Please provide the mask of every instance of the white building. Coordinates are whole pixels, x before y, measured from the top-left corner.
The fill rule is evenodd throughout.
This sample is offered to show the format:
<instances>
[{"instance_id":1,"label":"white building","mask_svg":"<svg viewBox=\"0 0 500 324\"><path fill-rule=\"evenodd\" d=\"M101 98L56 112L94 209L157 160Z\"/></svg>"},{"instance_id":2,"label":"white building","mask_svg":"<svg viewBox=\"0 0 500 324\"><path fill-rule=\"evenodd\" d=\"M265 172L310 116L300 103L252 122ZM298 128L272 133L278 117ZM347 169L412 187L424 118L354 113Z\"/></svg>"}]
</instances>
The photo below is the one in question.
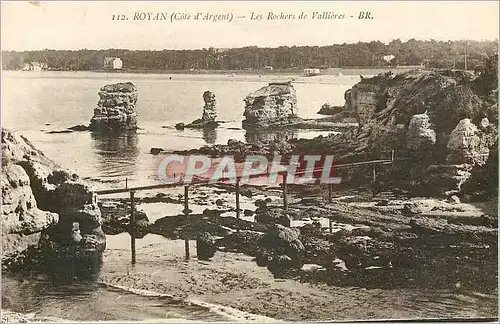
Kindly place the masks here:
<instances>
[{"instance_id":1,"label":"white building","mask_svg":"<svg viewBox=\"0 0 500 324\"><path fill-rule=\"evenodd\" d=\"M304 69L304 75L307 76L314 76L319 75L321 74L320 69L316 68L306 68L308 69Z\"/></svg>"},{"instance_id":2,"label":"white building","mask_svg":"<svg viewBox=\"0 0 500 324\"><path fill-rule=\"evenodd\" d=\"M119 58L115 58L113 61L113 69L122 69L123 65L123 61Z\"/></svg>"},{"instance_id":3,"label":"white building","mask_svg":"<svg viewBox=\"0 0 500 324\"><path fill-rule=\"evenodd\" d=\"M44 71L48 69L48 65L46 63L32 62L27 62L24 67L23 70L26 71Z\"/></svg>"},{"instance_id":4,"label":"white building","mask_svg":"<svg viewBox=\"0 0 500 324\"><path fill-rule=\"evenodd\" d=\"M118 57L106 57L104 60L104 68L109 69L122 69L123 65L123 61Z\"/></svg>"}]
</instances>

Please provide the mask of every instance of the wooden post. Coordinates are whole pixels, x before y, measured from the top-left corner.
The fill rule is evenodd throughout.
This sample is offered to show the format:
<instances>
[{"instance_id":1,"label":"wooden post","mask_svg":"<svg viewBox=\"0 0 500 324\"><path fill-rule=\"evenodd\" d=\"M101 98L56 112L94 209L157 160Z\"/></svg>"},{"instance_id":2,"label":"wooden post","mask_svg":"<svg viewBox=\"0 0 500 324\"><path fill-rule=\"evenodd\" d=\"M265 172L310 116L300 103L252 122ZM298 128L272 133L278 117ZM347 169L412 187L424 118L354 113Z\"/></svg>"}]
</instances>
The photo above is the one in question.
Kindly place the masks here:
<instances>
[{"instance_id":1,"label":"wooden post","mask_svg":"<svg viewBox=\"0 0 500 324\"><path fill-rule=\"evenodd\" d=\"M236 218L239 219L240 217L240 180L238 177L236 180Z\"/></svg>"},{"instance_id":2,"label":"wooden post","mask_svg":"<svg viewBox=\"0 0 500 324\"><path fill-rule=\"evenodd\" d=\"M391 160L392 162L390 168L391 172L390 183L391 192L394 187L394 175L395 177L394 162L395 164L394 159L395 152L396 151L392 150L391 155Z\"/></svg>"},{"instance_id":3,"label":"wooden post","mask_svg":"<svg viewBox=\"0 0 500 324\"><path fill-rule=\"evenodd\" d=\"M131 240L131 263L134 264L136 263L136 256L135 237L135 226L136 222L135 217L135 205L134 196L135 192L134 191L130 191L131 211L129 224Z\"/></svg>"},{"instance_id":4,"label":"wooden post","mask_svg":"<svg viewBox=\"0 0 500 324\"><path fill-rule=\"evenodd\" d=\"M330 217L329 220L329 232L332 233L332 221Z\"/></svg>"},{"instance_id":5,"label":"wooden post","mask_svg":"<svg viewBox=\"0 0 500 324\"><path fill-rule=\"evenodd\" d=\"M189 222L189 214L188 195L188 186L184 186L184 211L186 222L185 244L185 259L188 260L190 259L189 238L188 228Z\"/></svg>"},{"instance_id":6,"label":"wooden post","mask_svg":"<svg viewBox=\"0 0 500 324\"><path fill-rule=\"evenodd\" d=\"M376 192L376 167L377 166L373 165L372 170L372 195L375 196Z\"/></svg>"},{"instance_id":7,"label":"wooden post","mask_svg":"<svg viewBox=\"0 0 500 324\"><path fill-rule=\"evenodd\" d=\"M125 187L127 190L128 186L128 178L126 178L125 181Z\"/></svg>"},{"instance_id":8,"label":"wooden post","mask_svg":"<svg viewBox=\"0 0 500 324\"><path fill-rule=\"evenodd\" d=\"M330 204L332 201L332 188L333 184L328 184L328 200Z\"/></svg>"},{"instance_id":9,"label":"wooden post","mask_svg":"<svg viewBox=\"0 0 500 324\"><path fill-rule=\"evenodd\" d=\"M288 210L288 206L287 189L287 174L285 171L283 181L283 200L284 210Z\"/></svg>"}]
</instances>

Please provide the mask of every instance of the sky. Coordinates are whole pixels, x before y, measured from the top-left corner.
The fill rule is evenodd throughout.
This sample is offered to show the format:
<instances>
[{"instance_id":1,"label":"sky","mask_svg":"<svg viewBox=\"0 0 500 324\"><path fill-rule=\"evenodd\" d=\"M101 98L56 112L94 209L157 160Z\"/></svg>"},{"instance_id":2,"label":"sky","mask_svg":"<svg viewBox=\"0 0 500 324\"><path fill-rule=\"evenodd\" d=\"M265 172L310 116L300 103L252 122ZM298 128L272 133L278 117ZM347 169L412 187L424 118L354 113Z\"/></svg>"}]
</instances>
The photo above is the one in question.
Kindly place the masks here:
<instances>
[{"instance_id":1,"label":"sky","mask_svg":"<svg viewBox=\"0 0 500 324\"><path fill-rule=\"evenodd\" d=\"M498 39L499 27L499 1L414 1L404 2L400 1L314 2L227 2L201 1L181 2L97 1L77 2L47 1L33 2L21 1L11 2L1 1L1 50L76 49L105 49L112 48L157 50L163 49L227 48L248 46L275 47L279 46L326 45L378 40L384 42L399 38L405 41L412 38L423 40L493 40ZM206 13L232 16L234 20L211 21L193 20L198 12L202 18ZM345 15L346 19L312 19L313 12L335 15ZM162 12L168 20L133 20L149 13L153 16ZM268 19L270 11L273 15L295 15L295 19ZM358 19L360 12L371 12L372 19ZM113 16L123 15L129 20L112 20ZM170 21L173 12L180 20ZM306 19L299 19L301 12L307 15ZM190 15L189 20L181 20L186 15ZM261 14L262 19L251 20L256 17Z\"/></svg>"}]
</instances>

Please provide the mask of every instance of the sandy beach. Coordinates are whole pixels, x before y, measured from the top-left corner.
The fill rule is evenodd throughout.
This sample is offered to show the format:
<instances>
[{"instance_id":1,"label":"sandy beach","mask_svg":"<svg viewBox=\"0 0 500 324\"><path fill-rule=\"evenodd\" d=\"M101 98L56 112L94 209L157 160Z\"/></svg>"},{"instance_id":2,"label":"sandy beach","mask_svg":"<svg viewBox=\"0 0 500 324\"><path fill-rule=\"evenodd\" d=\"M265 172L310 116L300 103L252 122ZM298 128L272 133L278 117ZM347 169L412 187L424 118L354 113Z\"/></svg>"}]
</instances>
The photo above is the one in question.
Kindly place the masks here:
<instances>
[{"instance_id":1,"label":"sandy beach","mask_svg":"<svg viewBox=\"0 0 500 324\"><path fill-rule=\"evenodd\" d=\"M130 251L128 247L115 247L110 239L104 255L103 275L98 280L103 283L132 290L140 289L167 295L186 300L227 306L251 314L244 314L214 307L213 311L226 313L228 317L240 320L263 320L269 318L288 321L301 320L339 320L399 318L485 317L485 313L496 317L496 299L487 295L477 294L470 296L459 291L443 291L439 297L427 294L425 290L412 289L404 290L400 289L394 290L370 289L352 287L348 288L333 287L322 284L303 283L292 279L274 279L272 274L264 267L258 267L252 257L237 253L217 252L211 261L199 261L195 256L189 261L184 260L184 242L180 240L168 240L158 236L151 239L146 236L142 242L138 240L136 266L129 265ZM190 249L192 253L196 251L195 242L191 241Z\"/></svg>"}]
</instances>

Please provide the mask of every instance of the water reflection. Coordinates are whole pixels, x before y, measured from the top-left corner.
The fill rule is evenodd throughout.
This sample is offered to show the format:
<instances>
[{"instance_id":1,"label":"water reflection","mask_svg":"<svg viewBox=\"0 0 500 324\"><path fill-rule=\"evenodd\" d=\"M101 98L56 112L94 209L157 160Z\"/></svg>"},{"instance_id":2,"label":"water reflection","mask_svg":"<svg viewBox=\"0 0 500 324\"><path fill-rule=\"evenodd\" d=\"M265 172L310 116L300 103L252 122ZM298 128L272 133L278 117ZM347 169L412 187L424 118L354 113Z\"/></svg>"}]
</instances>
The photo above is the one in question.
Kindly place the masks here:
<instances>
[{"instance_id":1,"label":"water reflection","mask_svg":"<svg viewBox=\"0 0 500 324\"><path fill-rule=\"evenodd\" d=\"M94 257L87 257L81 258L77 257L63 258L58 258L54 260L49 260L48 263L46 272L49 280L63 284L73 283L77 281L93 282L97 280L100 274L103 263L101 255Z\"/></svg>"},{"instance_id":2,"label":"water reflection","mask_svg":"<svg viewBox=\"0 0 500 324\"><path fill-rule=\"evenodd\" d=\"M107 134L93 133L91 135L94 152L98 157L100 173L105 177L133 177L136 173L136 167L139 154L138 141L138 134L134 132L125 132L118 134L111 133Z\"/></svg>"},{"instance_id":3,"label":"water reflection","mask_svg":"<svg viewBox=\"0 0 500 324\"><path fill-rule=\"evenodd\" d=\"M245 134L245 139L247 143L255 143L265 141L271 141L275 140L282 141L286 141L293 138L296 138L299 134L295 131L287 130L273 131L251 130L247 130Z\"/></svg>"},{"instance_id":4,"label":"water reflection","mask_svg":"<svg viewBox=\"0 0 500 324\"><path fill-rule=\"evenodd\" d=\"M215 129L210 129L207 128L203 129L203 140L208 144L215 144L215 143L217 140L217 130Z\"/></svg>"}]
</instances>

